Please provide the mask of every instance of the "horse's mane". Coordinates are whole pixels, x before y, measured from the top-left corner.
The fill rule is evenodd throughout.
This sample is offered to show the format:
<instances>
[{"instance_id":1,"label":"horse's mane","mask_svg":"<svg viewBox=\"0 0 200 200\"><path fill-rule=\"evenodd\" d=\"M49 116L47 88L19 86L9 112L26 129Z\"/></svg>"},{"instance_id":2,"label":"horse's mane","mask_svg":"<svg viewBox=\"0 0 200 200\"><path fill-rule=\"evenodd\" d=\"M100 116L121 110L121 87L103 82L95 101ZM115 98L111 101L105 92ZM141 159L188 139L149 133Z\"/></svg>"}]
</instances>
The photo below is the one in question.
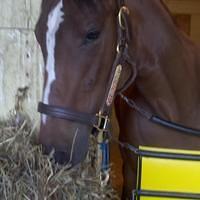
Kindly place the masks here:
<instances>
[{"instance_id":1,"label":"horse's mane","mask_svg":"<svg viewBox=\"0 0 200 200\"><path fill-rule=\"evenodd\" d=\"M84 9L88 10L88 9L93 11L95 12L108 10L108 9L113 7L111 5L110 7L111 3L109 6L108 1L109 0L74 0L74 2L77 6L78 8L79 6L80 10L86 10Z\"/></svg>"}]
</instances>

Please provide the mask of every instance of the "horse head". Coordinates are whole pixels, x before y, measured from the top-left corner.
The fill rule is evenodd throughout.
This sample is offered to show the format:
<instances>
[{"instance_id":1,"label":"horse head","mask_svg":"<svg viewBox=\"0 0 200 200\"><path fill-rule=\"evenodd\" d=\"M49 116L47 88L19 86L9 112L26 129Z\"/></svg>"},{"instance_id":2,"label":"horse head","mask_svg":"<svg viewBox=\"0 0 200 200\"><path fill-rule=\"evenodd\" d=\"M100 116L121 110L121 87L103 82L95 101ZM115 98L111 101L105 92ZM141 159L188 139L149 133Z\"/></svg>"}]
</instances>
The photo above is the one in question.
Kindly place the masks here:
<instances>
[{"instance_id":1,"label":"horse head","mask_svg":"<svg viewBox=\"0 0 200 200\"><path fill-rule=\"evenodd\" d=\"M72 166L76 165L85 158L88 148L89 135L99 122L100 118L108 117L110 113L110 108L117 91L127 88L129 84L133 81L133 67L126 67L122 71L122 66L130 65L127 54L128 31L126 29L128 23L125 19L128 14L128 9L121 4L111 0L107 1L96 1L90 0L86 1L70 0L61 0L56 2L49 1L42 4L42 12L36 28L36 36L42 50L45 62L45 77L43 97L42 103L39 104L39 110L42 114L41 127L39 135L39 141L43 146L46 153L50 152L54 149L55 160L60 163L66 163Z\"/></svg>"}]
</instances>

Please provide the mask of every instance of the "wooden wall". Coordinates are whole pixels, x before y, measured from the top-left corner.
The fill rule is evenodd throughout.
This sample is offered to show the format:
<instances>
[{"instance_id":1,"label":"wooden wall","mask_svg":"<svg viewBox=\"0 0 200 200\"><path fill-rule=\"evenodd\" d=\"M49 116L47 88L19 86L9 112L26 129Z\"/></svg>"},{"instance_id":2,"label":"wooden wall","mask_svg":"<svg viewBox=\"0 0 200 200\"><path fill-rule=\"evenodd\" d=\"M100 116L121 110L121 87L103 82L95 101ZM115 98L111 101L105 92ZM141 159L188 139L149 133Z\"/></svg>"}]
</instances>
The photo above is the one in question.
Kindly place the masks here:
<instances>
[{"instance_id":1,"label":"wooden wall","mask_svg":"<svg viewBox=\"0 0 200 200\"><path fill-rule=\"evenodd\" d=\"M23 107L23 109L33 120L37 118L36 109L38 99L40 98L41 90L43 63L39 47L36 42L33 30L38 17L40 5L41 0L0 0L0 112L0 119L4 119L8 117L14 111L15 107ZM18 105L20 100L23 105Z\"/></svg>"},{"instance_id":2,"label":"wooden wall","mask_svg":"<svg viewBox=\"0 0 200 200\"><path fill-rule=\"evenodd\" d=\"M174 14L179 15L189 15L190 17L190 35L193 40L197 43L200 44L200 0L165 0L166 3L169 8Z\"/></svg>"}]
</instances>

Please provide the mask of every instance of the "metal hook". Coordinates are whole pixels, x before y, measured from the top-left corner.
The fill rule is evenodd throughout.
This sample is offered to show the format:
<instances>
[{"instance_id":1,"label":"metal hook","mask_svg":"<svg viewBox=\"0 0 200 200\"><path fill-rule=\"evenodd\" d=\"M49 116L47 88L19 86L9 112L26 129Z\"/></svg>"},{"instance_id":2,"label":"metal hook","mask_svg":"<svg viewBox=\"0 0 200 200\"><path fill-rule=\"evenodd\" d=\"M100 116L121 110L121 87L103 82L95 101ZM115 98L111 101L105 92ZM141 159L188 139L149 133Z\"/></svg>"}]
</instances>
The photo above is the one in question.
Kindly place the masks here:
<instances>
[{"instance_id":1,"label":"metal hook","mask_svg":"<svg viewBox=\"0 0 200 200\"><path fill-rule=\"evenodd\" d=\"M110 180L110 175L109 171L111 170L107 170L105 171L100 173L100 181L101 187L106 187L108 184Z\"/></svg>"},{"instance_id":2,"label":"metal hook","mask_svg":"<svg viewBox=\"0 0 200 200\"><path fill-rule=\"evenodd\" d=\"M123 13L126 13L128 16L130 13L129 9L125 6L122 6L120 9L118 16L119 24L122 29L125 30L126 28L123 23Z\"/></svg>"},{"instance_id":3,"label":"metal hook","mask_svg":"<svg viewBox=\"0 0 200 200\"><path fill-rule=\"evenodd\" d=\"M117 46L117 50L116 48L118 54L120 54L120 44L118 44Z\"/></svg>"},{"instance_id":4,"label":"metal hook","mask_svg":"<svg viewBox=\"0 0 200 200\"><path fill-rule=\"evenodd\" d=\"M118 43L117 46L116 50L119 55L121 52L121 47L124 47L122 45ZM126 42L125 47L126 48L128 48L128 44Z\"/></svg>"}]
</instances>

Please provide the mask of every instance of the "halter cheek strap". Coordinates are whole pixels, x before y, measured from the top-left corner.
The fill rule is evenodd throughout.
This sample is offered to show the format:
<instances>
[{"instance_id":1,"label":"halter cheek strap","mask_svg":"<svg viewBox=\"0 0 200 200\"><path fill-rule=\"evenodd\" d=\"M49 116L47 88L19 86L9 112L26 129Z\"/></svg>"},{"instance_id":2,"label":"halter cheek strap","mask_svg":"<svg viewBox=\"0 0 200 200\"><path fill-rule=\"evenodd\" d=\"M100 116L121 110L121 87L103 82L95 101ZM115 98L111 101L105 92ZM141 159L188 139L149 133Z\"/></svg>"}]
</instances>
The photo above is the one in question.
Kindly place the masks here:
<instances>
[{"instance_id":1,"label":"halter cheek strap","mask_svg":"<svg viewBox=\"0 0 200 200\"><path fill-rule=\"evenodd\" d=\"M120 5L119 9L118 18L118 38L116 50L116 56L112 69L111 76L109 82L110 87L107 89L105 98L102 106L100 112L104 114L104 116L109 116L111 111L111 106L115 97L121 90L118 89L121 76L124 71L124 66L126 63L130 64L127 54L128 49L129 35L127 19L127 17L130 13L128 8L124 5L124 1L119 1L119 5ZM123 86L123 90L125 89L128 84L129 86L131 81L132 83L132 78L128 78L128 79Z\"/></svg>"}]
</instances>

